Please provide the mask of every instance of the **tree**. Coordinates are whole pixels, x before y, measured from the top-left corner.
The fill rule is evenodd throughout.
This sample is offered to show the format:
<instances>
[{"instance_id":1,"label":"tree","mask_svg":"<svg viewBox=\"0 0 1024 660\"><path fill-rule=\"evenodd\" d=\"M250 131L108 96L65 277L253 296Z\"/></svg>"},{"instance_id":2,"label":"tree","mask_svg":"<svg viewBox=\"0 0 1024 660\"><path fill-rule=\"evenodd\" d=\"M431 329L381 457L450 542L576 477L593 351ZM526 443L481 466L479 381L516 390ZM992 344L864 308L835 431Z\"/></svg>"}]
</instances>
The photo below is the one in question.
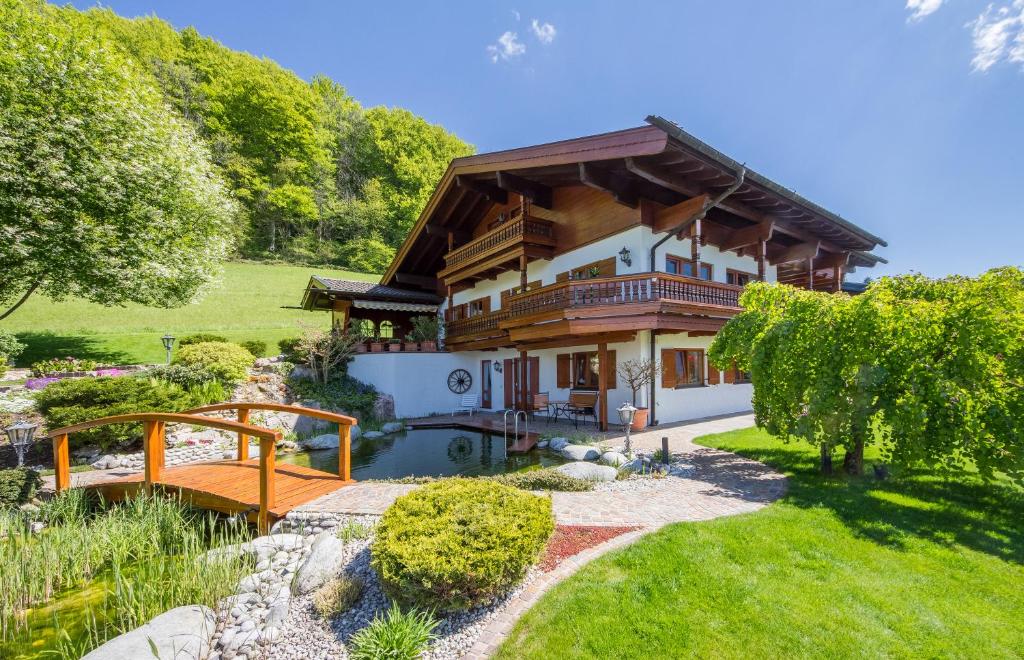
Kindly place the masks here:
<instances>
[{"instance_id":1,"label":"tree","mask_svg":"<svg viewBox=\"0 0 1024 660\"><path fill-rule=\"evenodd\" d=\"M304 356L312 372L314 381L325 384L330 381L336 370L344 374L342 370L355 354L356 346L362 339L357 335L335 330L325 330L317 328L306 328L296 344L296 351Z\"/></svg>"},{"instance_id":2,"label":"tree","mask_svg":"<svg viewBox=\"0 0 1024 660\"><path fill-rule=\"evenodd\" d=\"M804 291L781 285L758 283L747 286L740 301L744 311L729 321L713 342L708 359L720 368L733 362L750 373L754 387L754 408L758 424L786 440L801 438L820 447L823 471L830 471L833 448L846 447L845 469L853 473L862 472L864 445L879 441L888 460L906 465L918 462L950 470L974 467L987 477L1000 470L1021 481L1024 474L1024 273L1017 268L993 269L979 278L952 277L933 281L918 275L880 279L859 296Z\"/></svg>"},{"instance_id":3,"label":"tree","mask_svg":"<svg viewBox=\"0 0 1024 660\"><path fill-rule=\"evenodd\" d=\"M208 152L187 124L166 107L152 79L120 51L103 42L81 19L35 0L0 0L0 20L6 31L0 46L0 163L0 305L15 303L0 316L7 316L37 290L57 300L72 294L109 306L131 302L167 307L188 303L215 276L218 264L230 248L230 231L237 208L212 167Z\"/></svg>"},{"instance_id":4,"label":"tree","mask_svg":"<svg viewBox=\"0 0 1024 660\"><path fill-rule=\"evenodd\" d=\"M637 396L640 391L654 382L662 370L660 363L651 359L632 359L622 362L617 369L617 373L627 384L630 388L632 393L632 405L637 408Z\"/></svg>"}]
</instances>

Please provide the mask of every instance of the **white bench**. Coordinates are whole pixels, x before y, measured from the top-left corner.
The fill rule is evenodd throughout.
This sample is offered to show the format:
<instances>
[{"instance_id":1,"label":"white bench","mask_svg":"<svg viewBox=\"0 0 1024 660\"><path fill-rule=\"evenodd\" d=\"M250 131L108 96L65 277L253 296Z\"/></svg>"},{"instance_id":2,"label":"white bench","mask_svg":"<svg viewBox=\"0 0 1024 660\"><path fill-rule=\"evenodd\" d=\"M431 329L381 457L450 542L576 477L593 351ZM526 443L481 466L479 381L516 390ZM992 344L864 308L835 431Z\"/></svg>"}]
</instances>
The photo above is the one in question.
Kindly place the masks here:
<instances>
[{"instance_id":1,"label":"white bench","mask_svg":"<svg viewBox=\"0 0 1024 660\"><path fill-rule=\"evenodd\" d=\"M458 413L468 410L471 417L473 412L481 408L479 395L467 394L462 396L461 403L458 409L452 412L452 416Z\"/></svg>"}]
</instances>

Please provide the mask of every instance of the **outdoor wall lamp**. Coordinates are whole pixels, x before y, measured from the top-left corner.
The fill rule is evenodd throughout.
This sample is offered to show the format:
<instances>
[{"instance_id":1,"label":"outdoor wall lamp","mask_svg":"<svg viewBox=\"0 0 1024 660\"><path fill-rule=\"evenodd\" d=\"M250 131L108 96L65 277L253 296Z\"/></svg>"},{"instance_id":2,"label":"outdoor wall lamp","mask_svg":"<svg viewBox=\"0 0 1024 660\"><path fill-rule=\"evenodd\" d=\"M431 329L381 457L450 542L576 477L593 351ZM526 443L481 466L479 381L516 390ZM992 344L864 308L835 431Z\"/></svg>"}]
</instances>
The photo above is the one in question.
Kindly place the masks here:
<instances>
[{"instance_id":1,"label":"outdoor wall lamp","mask_svg":"<svg viewBox=\"0 0 1024 660\"><path fill-rule=\"evenodd\" d=\"M498 373L502 373L503 369L501 362L498 360L494 360L492 364L494 371Z\"/></svg>"},{"instance_id":2,"label":"outdoor wall lamp","mask_svg":"<svg viewBox=\"0 0 1024 660\"><path fill-rule=\"evenodd\" d=\"M171 363L173 346L176 338L169 334L165 334L161 339L166 352L166 362L168 365Z\"/></svg>"},{"instance_id":3,"label":"outdoor wall lamp","mask_svg":"<svg viewBox=\"0 0 1024 660\"><path fill-rule=\"evenodd\" d=\"M621 261L627 266L631 266L632 264L631 252L628 247L623 247L618 254Z\"/></svg>"},{"instance_id":4,"label":"outdoor wall lamp","mask_svg":"<svg viewBox=\"0 0 1024 660\"><path fill-rule=\"evenodd\" d=\"M24 465L24 458L38 425L24 421L21 421L4 429L10 443L17 453L18 465L20 467Z\"/></svg>"}]
</instances>

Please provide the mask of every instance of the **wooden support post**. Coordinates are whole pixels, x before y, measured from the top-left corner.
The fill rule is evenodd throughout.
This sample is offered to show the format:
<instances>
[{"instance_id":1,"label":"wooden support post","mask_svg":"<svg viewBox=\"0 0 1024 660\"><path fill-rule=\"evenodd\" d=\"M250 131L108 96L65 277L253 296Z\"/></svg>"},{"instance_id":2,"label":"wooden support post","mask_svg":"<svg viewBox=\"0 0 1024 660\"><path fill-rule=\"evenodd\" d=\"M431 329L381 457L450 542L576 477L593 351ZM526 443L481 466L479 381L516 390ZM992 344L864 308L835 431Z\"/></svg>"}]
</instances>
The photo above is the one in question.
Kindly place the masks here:
<instances>
[{"instance_id":1,"label":"wooden support post","mask_svg":"<svg viewBox=\"0 0 1024 660\"><path fill-rule=\"evenodd\" d=\"M843 276L843 271L842 266L837 264L833 268L833 291L837 292L841 291L841 288Z\"/></svg>"},{"instance_id":2,"label":"wooden support post","mask_svg":"<svg viewBox=\"0 0 1024 660\"><path fill-rule=\"evenodd\" d=\"M529 384L528 375L528 355L526 351L520 351L519 378L519 391L520 395L519 410L528 411Z\"/></svg>"},{"instance_id":3,"label":"wooden support post","mask_svg":"<svg viewBox=\"0 0 1024 660\"><path fill-rule=\"evenodd\" d=\"M260 438L260 471L259 475L260 499L258 518L258 529L260 535L268 535L270 528L270 510L275 504L276 499L274 474L276 462L275 458L276 444L274 438Z\"/></svg>"},{"instance_id":4,"label":"wooden support post","mask_svg":"<svg viewBox=\"0 0 1024 660\"><path fill-rule=\"evenodd\" d=\"M525 255L521 255L519 259L520 283L520 293L526 292L528 283L527 266L527 258Z\"/></svg>"},{"instance_id":5,"label":"wooden support post","mask_svg":"<svg viewBox=\"0 0 1024 660\"><path fill-rule=\"evenodd\" d=\"M606 343L598 343L599 377L599 392L600 422L600 431L608 431L608 352Z\"/></svg>"},{"instance_id":6,"label":"wooden support post","mask_svg":"<svg viewBox=\"0 0 1024 660\"><path fill-rule=\"evenodd\" d=\"M249 441L247 435L238 431L237 438L237 460L242 461L248 460L249 455L248 450ZM244 424L248 424L250 412L248 409L239 409L237 413L237 422Z\"/></svg>"},{"instance_id":7,"label":"wooden support post","mask_svg":"<svg viewBox=\"0 0 1024 660\"><path fill-rule=\"evenodd\" d=\"M164 423L156 421L144 421L143 426L144 473L144 489L147 494L152 494L154 484L160 481L162 469L164 446Z\"/></svg>"},{"instance_id":8,"label":"wooden support post","mask_svg":"<svg viewBox=\"0 0 1024 660\"><path fill-rule=\"evenodd\" d=\"M691 259L693 263L693 277L701 280L700 251L701 229L701 221L699 217L692 223L691 250Z\"/></svg>"},{"instance_id":9,"label":"wooden support post","mask_svg":"<svg viewBox=\"0 0 1024 660\"><path fill-rule=\"evenodd\" d=\"M70 488L70 469L69 442L67 433L52 437L54 459L55 477L55 490L59 493Z\"/></svg>"},{"instance_id":10,"label":"wooden support post","mask_svg":"<svg viewBox=\"0 0 1024 660\"><path fill-rule=\"evenodd\" d=\"M670 464L669 444L669 440L667 436L663 436L661 440L663 457L662 458L662 463L666 465Z\"/></svg>"},{"instance_id":11,"label":"wooden support post","mask_svg":"<svg viewBox=\"0 0 1024 660\"><path fill-rule=\"evenodd\" d=\"M339 475L343 481L351 481L351 426L347 424L339 424Z\"/></svg>"},{"instance_id":12,"label":"wooden support post","mask_svg":"<svg viewBox=\"0 0 1024 660\"><path fill-rule=\"evenodd\" d=\"M758 277L759 281L765 281L766 273L766 269L765 265L766 261L766 241L762 239L758 241L757 248L757 253Z\"/></svg>"},{"instance_id":13,"label":"wooden support post","mask_svg":"<svg viewBox=\"0 0 1024 660\"><path fill-rule=\"evenodd\" d=\"M808 289L814 291L814 257L807 258L808 272Z\"/></svg>"}]
</instances>

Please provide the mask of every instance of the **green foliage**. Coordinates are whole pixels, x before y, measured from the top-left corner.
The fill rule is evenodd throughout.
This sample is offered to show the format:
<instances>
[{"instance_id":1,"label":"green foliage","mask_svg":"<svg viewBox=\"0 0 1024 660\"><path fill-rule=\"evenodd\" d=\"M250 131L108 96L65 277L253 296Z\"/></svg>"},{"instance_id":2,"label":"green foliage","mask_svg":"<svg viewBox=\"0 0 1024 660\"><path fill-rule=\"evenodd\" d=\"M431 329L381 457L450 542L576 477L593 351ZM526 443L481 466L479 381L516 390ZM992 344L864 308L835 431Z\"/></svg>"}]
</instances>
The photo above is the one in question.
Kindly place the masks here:
<instances>
[{"instance_id":1,"label":"green foliage","mask_svg":"<svg viewBox=\"0 0 1024 660\"><path fill-rule=\"evenodd\" d=\"M254 362L254 357L250 352L236 344L225 342L203 342L196 344L191 344L181 348L173 362L188 367L196 367L208 370L212 373L221 381L227 383L239 382L247 377L248 369Z\"/></svg>"},{"instance_id":2,"label":"green foliage","mask_svg":"<svg viewBox=\"0 0 1024 660\"><path fill-rule=\"evenodd\" d=\"M435 636L433 631L439 623L430 612L412 609L404 613L395 602L384 616L377 615L370 624L353 635L350 640L351 649L348 656L355 660L379 660L383 659L402 660L413 660L421 656Z\"/></svg>"},{"instance_id":3,"label":"green foliage","mask_svg":"<svg viewBox=\"0 0 1024 660\"><path fill-rule=\"evenodd\" d=\"M364 540L368 538L372 535L372 527L356 521L348 520L337 527L335 534L339 539L346 543L356 540Z\"/></svg>"},{"instance_id":4,"label":"green foliage","mask_svg":"<svg viewBox=\"0 0 1024 660\"><path fill-rule=\"evenodd\" d=\"M92 371L97 368L97 363L93 360L70 357L64 358L56 358L40 361L32 364L31 369L33 375L38 377L51 373L71 373Z\"/></svg>"},{"instance_id":5,"label":"green foliage","mask_svg":"<svg viewBox=\"0 0 1024 660\"><path fill-rule=\"evenodd\" d=\"M487 478L502 484L524 490L575 492L589 491L593 489L593 483L587 480L567 475L554 468L544 468L498 475Z\"/></svg>"},{"instance_id":6,"label":"green foliage","mask_svg":"<svg viewBox=\"0 0 1024 660\"><path fill-rule=\"evenodd\" d=\"M0 22L4 27L4 39L0 41L0 117L0 212L8 238L0 242L0 304L9 304L37 290L56 300L76 295L109 306L131 301L159 307L176 307L191 301L216 275L218 265L231 247L230 231L238 209L212 165L208 149L189 124L167 106L153 77L96 31L85 16L70 9L58 9L39 0L1 0Z\"/></svg>"},{"instance_id":7,"label":"green foliage","mask_svg":"<svg viewBox=\"0 0 1024 660\"><path fill-rule=\"evenodd\" d=\"M239 345L247 350L257 358L265 355L267 351L267 342L260 340L247 340L238 342Z\"/></svg>"},{"instance_id":8,"label":"green foliage","mask_svg":"<svg viewBox=\"0 0 1024 660\"><path fill-rule=\"evenodd\" d=\"M146 372L148 376L164 382L174 384L186 389L197 387L217 380L217 376L209 369L203 366L195 365L173 364L152 369Z\"/></svg>"},{"instance_id":9,"label":"green foliage","mask_svg":"<svg viewBox=\"0 0 1024 660\"><path fill-rule=\"evenodd\" d=\"M194 333L185 336L178 340L179 347L182 347L194 344L214 342L223 343L230 341L227 338L221 335L210 333Z\"/></svg>"},{"instance_id":10,"label":"green foliage","mask_svg":"<svg viewBox=\"0 0 1024 660\"><path fill-rule=\"evenodd\" d=\"M372 416L378 393L373 386L354 379L346 374L334 377L325 384L305 378L289 377L287 381L289 387L297 399L312 399L326 409L343 411L360 419L366 419Z\"/></svg>"},{"instance_id":11,"label":"green foliage","mask_svg":"<svg viewBox=\"0 0 1024 660\"><path fill-rule=\"evenodd\" d=\"M36 405L48 428L54 429L101 417L140 412L176 412L190 408L197 403L194 397L183 388L147 378L129 377L99 377L93 378L67 379L52 383L36 394ZM120 443L134 442L139 436L139 424L116 424L77 432L68 437L73 447L95 444L105 449Z\"/></svg>"},{"instance_id":12,"label":"green foliage","mask_svg":"<svg viewBox=\"0 0 1024 660\"><path fill-rule=\"evenodd\" d=\"M358 335L352 333L308 327L303 332L295 349L297 353L304 355L312 373L314 380L322 384L346 374L347 364L355 354L357 345L361 339Z\"/></svg>"},{"instance_id":13,"label":"green foliage","mask_svg":"<svg viewBox=\"0 0 1024 660\"><path fill-rule=\"evenodd\" d=\"M13 364L16 358L21 354L25 347L14 334L4 329L0 329L0 360L5 359L8 364Z\"/></svg>"},{"instance_id":14,"label":"green foliage","mask_svg":"<svg viewBox=\"0 0 1024 660\"><path fill-rule=\"evenodd\" d=\"M42 483L39 473L34 470L22 467L12 469L0 470L0 508L16 506L23 504L31 500Z\"/></svg>"},{"instance_id":15,"label":"green foliage","mask_svg":"<svg viewBox=\"0 0 1024 660\"><path fill-rule=\"evenodd\" d=\"M412 330L409 336L413 341L421 342L430 341L437 341L439 329L439 321L437 316L416 316L411 319L412 326Z\"/></svg>"},{"instance_id":16,"label":"green foliage","mask_svg":"<svg viewBox=\"0 0 1024 660\"><path fill-rule=\"evenodd\" d=\"M307 360L306 354L300 352L301 337L289 337L278 341L278 347L285 361L295 364L305 364Z\"/></svg>"},{"instance_id":17,"label":"green foliage","mask_svg":"<svg viewBox=\"0 0 1024 660\"><path fill-rule=\"evenodd\" d=\"M489 602L515 585L536 560L554 528L550 500L490 481L463 479L450 479L426 485L400 498L385 512L377 526L371 563L380 576L386 592L393 598L419 606L449 610L459 610Z\"/></svg>"},{"instance_id":18,"label":"green foliage","mask_svg":"<svg viewBox=\"0 0 1024 660\"><path fill-rule=\"evenodd\" d=\"M349 610L359 598L363 590L364 585L362 579L355 576L344 575L333 578L319 588L313 595L313 607L322 618L329 619L335 617Z\"/></svg>"},{"instance_id":19,"label":"green foliage","mask_svg":"<svg viewBox=\"0 0 1024 660\"><path fill-rule=\"evenodd\" d=\"M347 242L339 251L339 260L349 268L366 273L380 273L386 270L395 255L395 248L385 243L378 238L372 236L355 238Z\"/></svg>"},{"instance_id":20,"label":"green foliage","mask_svg":"<svg viewBox=\"0 0 1024 660\"><path fill-rule=\"evenodd\" d=\"M2 379L6 374L9 368L8 362L6 357L0 357L0 379Z\"/></svg>"},{"instance_id":21,"label":"green foliage","mask_svg":"<svg viewBox=\"0 0 1024 660\"><path fill-rule=\"evenodd\" d=\"M746 288L740 300L745 311L732 319L717 336L708 357L720 369L735 360L739 367L750 371L754 387L754 409L760 426L785 439L802 438L822 448L823 464L834 446L847 447L847 467L858 473L864 444L880 441L890 461L905 464L920 462L956 472L975 467L986 477L1000 471L1024 481L1024 272L1015 268L993 269L977 278L955 277L932 280L919 275L885 278L872 283L864 294L854 297L804 291L784 286L755 283Z\"/></svg>"}]
</instances>

